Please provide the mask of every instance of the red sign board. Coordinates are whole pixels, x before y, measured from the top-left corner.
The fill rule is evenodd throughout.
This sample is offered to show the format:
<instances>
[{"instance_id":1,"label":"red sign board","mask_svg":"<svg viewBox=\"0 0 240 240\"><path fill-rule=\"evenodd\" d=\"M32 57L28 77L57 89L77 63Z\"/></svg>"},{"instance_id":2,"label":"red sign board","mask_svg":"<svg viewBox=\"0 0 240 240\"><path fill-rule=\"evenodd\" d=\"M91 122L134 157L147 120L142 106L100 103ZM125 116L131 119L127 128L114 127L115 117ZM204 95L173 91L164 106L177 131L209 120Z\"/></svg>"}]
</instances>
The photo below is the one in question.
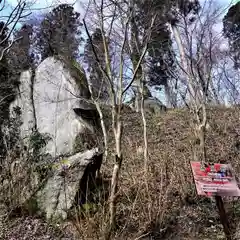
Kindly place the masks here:
<instances>
[{"instance_id":1,"label":"red sign board","mask_svg":"<svg viewBox=\"0 0 240 240\"><path fill-rule=\"evenodd\" d=\"M221 164L217 163L210 165L201 166L201 162L191 162L191 166L193 173L195 183L198 195L211 196L240 196L240 190L233 174L232 168L230 164Z\"/></svg>"}]
</instances>

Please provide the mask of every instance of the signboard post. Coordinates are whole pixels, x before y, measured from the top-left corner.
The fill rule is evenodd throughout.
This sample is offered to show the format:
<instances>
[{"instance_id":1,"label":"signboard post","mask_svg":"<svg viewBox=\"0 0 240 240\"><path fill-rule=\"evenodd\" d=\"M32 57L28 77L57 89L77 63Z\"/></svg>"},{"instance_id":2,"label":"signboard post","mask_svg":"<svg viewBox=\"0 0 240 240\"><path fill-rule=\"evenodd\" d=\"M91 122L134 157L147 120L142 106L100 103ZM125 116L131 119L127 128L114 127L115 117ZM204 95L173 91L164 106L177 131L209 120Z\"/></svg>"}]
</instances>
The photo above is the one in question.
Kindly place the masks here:
<instances>
[{"instance_id":1,"label":"signboard post","mask_svg":"<svg viewBox=\"0 0 240 240\"><path fill-rule=\"evenodd\" d=\"M191 166L196 187L198 195L206 196L209 197L214 196L216 200L216 204L219 212L221 223L222 223L227 240L231 240L231 234L229 225L222 198L224 196L240 196L240 190L233 174L232 168L230 164L220 164L218 163L210 165L210 164L206 165L203 167L200 162L191 162Z\"/></svg>"},{"instance_id":2,"label":"signboard post","mask_svg":"<svg viewBox=\"0 0 240 240\"><path fill-rule=\"evenodd\" d=\"M220 218L220 220L223 226L224 232L226 236L227 240L231 240L232 239L231 237L231 233L229 224L227 216L225 210L222 198L221 196L215 196L216 204L219 212Z\"/></svg>"}]
</instances>

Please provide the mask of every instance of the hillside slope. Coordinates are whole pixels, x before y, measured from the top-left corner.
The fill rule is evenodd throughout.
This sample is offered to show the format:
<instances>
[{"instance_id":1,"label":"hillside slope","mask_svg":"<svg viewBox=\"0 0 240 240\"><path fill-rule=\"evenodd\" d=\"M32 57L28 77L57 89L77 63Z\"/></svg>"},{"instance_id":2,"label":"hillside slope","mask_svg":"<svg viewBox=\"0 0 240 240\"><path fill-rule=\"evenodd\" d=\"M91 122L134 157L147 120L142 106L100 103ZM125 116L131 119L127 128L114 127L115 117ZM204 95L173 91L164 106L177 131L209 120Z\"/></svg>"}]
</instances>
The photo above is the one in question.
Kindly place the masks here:
<instances>
[{"instance_id":1,"label":"hillside slope","mask_svg":"<svg viewBox=\"0 0 240 240\"><path fill-rule=\"evenodd\" d=\"M118 209L120 227L124 226L119 239L132 239L142 234L152 235L154 239L221 239L223 234L216 210L214 200L196 196L195 188L189 161L192 161L192 145L195 142L190 125L191 117L187 109L179 109L177 110L170 110L161 116L147 116L149 155L149 174L145 180L143 170L143 155L142 151L143 143L143 134L141 116L135 113L130 113L124 114L123 121L124 121L123 150L124 157L121 175L121 182L119 198L120 203ZM208 129L206 143L208 161L212 162L231 163L235 171L237 176L240 176L240 128L239 123L240 109L236 108L212 108L208 110L210 128ZM233 209L240 208L239 204L235 202L227 205L230 219L235 218L239 210L233 214ZM236 218L231 227L235 228L238 222ZM108 171L113 167L107 166L104 171ZM115 142L111 142L112 149Z\"/></svg>"},{"instance_id":2,"label":"hillside slope","mask_svg":"<svg viewBox=\"0 0 240 240\"><path fill-rule=\"evenodd\" d=\"M190 114L185 108L176 110L170 110L160 116L148 115L147 117L149 152L149 175L144 177L143 164L143 131L141 115L128 110L123 113L124 130L123 139L123 163L120 178L117 213L117 221L118 227L114 239L146 239L207 240L225 239L213 199L197 197L189 162L192 158L191 144L195 142L190 126ZM206 143L209 162L232 163L237 176L240 176L240 127L239 122L240 108L212 108L208 110L210 127L208 130ZM102 239L101 234L105 224L107 200L93 205L96 209L80 220L73 223L77 226L77 231L65 239ZM240 219L240 205L236 200L224 199L235 239L240 239L240 227L238 223ZM102 169L103 185L97 188L96 193L107 191L105 187L109 186L114 156L114 142L110 129L109 134L110 149L107 162L103 164ZM27 227L11 225L6 234L14 239L19 233L18 229L23 229ZM40 236L38 232L36 237L31 234L31 239L62 239L56 235L47 238L46 233ZM14 221L20 225L26 223L31 226L30 220L24 221ZM64 233L71 232L73 228L64 228ZM36 221L32 220L34 226Z\"/></svg>"}]
</instances>

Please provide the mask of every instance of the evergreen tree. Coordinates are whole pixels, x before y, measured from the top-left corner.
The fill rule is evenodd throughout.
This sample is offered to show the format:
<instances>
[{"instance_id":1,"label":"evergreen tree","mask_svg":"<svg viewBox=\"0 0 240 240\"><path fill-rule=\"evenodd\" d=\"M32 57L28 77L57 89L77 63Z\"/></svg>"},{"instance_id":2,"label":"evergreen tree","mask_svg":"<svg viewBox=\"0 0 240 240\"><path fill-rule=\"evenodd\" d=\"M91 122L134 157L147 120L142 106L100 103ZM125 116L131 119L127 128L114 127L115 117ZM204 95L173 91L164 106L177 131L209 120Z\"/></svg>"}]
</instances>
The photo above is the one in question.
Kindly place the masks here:
<instances>
[{"instance_id":1,"label":"evergreen tree","mask_svg":"<svg viewBox=\"0 0 240 240\"><path fill-rule=\"evenodd\" d=\"M16 82L14 81L13 74L10 68L9 59L9 52L6 52L0 62L0 115L0 162L6 152L6 151L3 139L2 126L4 122L4 121L8 121L9 115L9 109L10 103L14 100L15 96L15 92ZM8 40L4 41L1 40L5 39L8 34L8 29L3 27L5 27L4 22L0 22L0 49L2 49L6 48L9 44Z\"/></svg>"},{"instance_id":2,"label":"evergreen tree","mask_svg":"<svg viewBox=\"0 0 240 240\"><path fill-rule=\"evenodd\" d=\"M34 60L32 56L31 55L31 50L32 40L31 38L33 34L33 27L30 25L24 24L19 30L15 31L14 36L15 34L15 38L19 39L19 40L15 42L11 50L10 54L11 66L10 66L12 70L13 71L17 74L22 71L27 70L32 66Z\"/></svg>"},{"instance_id":3,"label":"evergreen tree","mask_svg":"<svg viewBox=\"0 0 240 240\"><path fill-rule=\"evenodd\" d=\"M233 57L234 58L235 68L239 68L240 66L240 2L238 2L238 3L232 6L228 11L223 20L224 29L223 30L225 37L227 37L229 41L230 46L230 50Z\"/></svg>"},{"instance_id":4,"label":"evergreen tree","mask_svg":"<svg viewBox=\"0 0 240 240\"><path fill-rule=\"evenodd\" d=\"M99 92L100 93L99 97L102 99L106 99L108 95L107 92L107 84L104 78L105 78L104 74L101 69L101 66L105 71L105 66L104 49L103 40L101 31L98 27L94 32L91 37L91 43L89 38L85 46L84 57L84 62L88 65L88 69L87 69L90 74L90 80L92 85L94 97L98 97ZM94 50L92 46L92 44L94 46ZM96 58L97 55L97 60Z\"/></svg>"},{"instance_id":5,"label":"evergreen tree","mask_svg":"<svg viewBox=\"0 0 240 240\"><path fill-rule=\"evenodd\" d=\"M174 54L172 50L172 43L170 33L166 25L167 24L159 24L158 29L157 31L153 32L151 41L149 45L149 50L148 52L150 57L149 62L149 69L148 73L149 78L149 82L148 82L150 86L154 86L157 90L160 86L164 86L167 97L170 103L171 101L171 97L169 91L169 83L171 76L170 71L173 71L175 69L174 58Z\"/></svg>"},{"instance_id":6,"label":"evergreen tree","mask_svg":"<svg viewBox=\"0 0 240 240\"><path fill-rule=\"evenodd\" d=\"M80 21L80 14L74 11L74 9L71 5L65 4L61 4L53 9L50 13L46 15L41 24L39 34L39 40L38 44L40 48L42 57L43 60L49 56L60 55L68 59L77 59L79 46L82 41L81 32L79 29L82 25Z\"/></svg>"},{"instance_id":7,"label":"evergreen tree","mask_svg":"<svg viewBox=\"0 0 240 240\"><path fill-rule=\"evenodd\" d=\"M174 60L174 54L172 49L172 45L171 34L168 27L168 24L175 24L179 21L181 17L185 17L191 16L188 21L193 22L194 20L194 15L198 12L200 8L200 4L197 0L193 1L185 0L174 0L170 1L166 0L162 1L154 0L144 0L142 1L136 1L136 26L138 26L139 34L143 33L142 35L144 36L144 32L149 28L150 20L156 13L157 15L156 20L152 30L148 53L149 57L148 63L149 67L148 76L148 85L157 87L158 89L161 85L165 87L165 91L169 100L171 99L169 87L169 82L171 78L170 71L174 71L175 67Z\"/></svg>"},{"instance_id":8,"label":"evergreen tree","mask_svg":"<svg viewBox=\"0 0 240 240\"><path fill-rule=\"evenodd\" d=\"M9 69L9 67L8 54L4 54L2 59L0 62L0 80L1 78L0 85L0 125L2 124L3 120L7 118L8 114L8 110L9 102L11 102L14 98L13 84L11 81L11 72ZM6 37L8 33L8 29L7 28L3 29L4 27L4 22L0 22L0 33L2 33L0 36L0 42ZM0 48L4 48L8 46L9 42L5 41L1 44Z\"/></svg>"}]
</instances>

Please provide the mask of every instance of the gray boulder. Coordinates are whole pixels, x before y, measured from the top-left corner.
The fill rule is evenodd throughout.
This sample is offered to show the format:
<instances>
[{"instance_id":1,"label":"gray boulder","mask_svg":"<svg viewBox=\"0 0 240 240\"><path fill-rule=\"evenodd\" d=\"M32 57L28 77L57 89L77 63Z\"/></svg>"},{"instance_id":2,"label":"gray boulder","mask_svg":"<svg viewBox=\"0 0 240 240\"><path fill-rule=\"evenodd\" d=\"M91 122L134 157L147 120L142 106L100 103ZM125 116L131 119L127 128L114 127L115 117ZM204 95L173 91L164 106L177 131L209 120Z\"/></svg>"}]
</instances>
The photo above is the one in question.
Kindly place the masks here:
<instances>
[{"instance_id":1,"label":"gray boulder","mask_svg":"<svg viewBox=\"0 0 240 240\"><path fill-rule=\"evenodd\" d=\"M74 154L74 148L75 140L78 134L83 132L87 129L93 132L95 127L73 110L76 109L82 109L85 111L96 111L93 104L88 101L90 97L87 85L88 84L83 70L71 68L62 61L51 57L49 57L40 64L35 71L35 73L30 70L26 71L21 74L20 81L19 94L14 102L10 105L10 113L12 114L15 107L20 107L21 111L22 124L21 127L21 137L27 145L29 141L29 137L32 133L32 130L36 127L40 134L48 134L49 140L44 151L55 157L62 155L70 155Z\"/></svg>"},{"instance_id":2,"label":"gray boulder","mask_svg":"<svg viewBox=\"0 0 240 240\"><path fill-rule=\"evenodd\" d=\"M56 222L62 221L66 219L68 215L68 211L76 204L84 204L84 200L88 190L85 186L90 186L95 180L96 172L100 169L102 162L102 154L100 153L98 147L90 150L70 156L54 162L50 164L44 170L44 164L46 167L46 163L43 162L41 166L36 163L29 164L28 159L25 157L16 161L12 162L9 171L0 183L0 188L1 194L0 199L0 203L7 204L6 209L7 212L16 212L19 208L31 214L36 214L45 217L47 220ZM43 169L45 173L43 176Z\"/></svg>"},{"instance_id":3,"label":"gray boulder","mask_svg":"<svg viewBox=\"0 0 240 240\"><path fill-rule=\"evenodd\" d=\"M68 212L74 204L76 195L78 194L81 181L85 181L84 174L91 175L91 178L94 178L97 170L101 167L101 159L98 154L98 149L93 149L87 151L83 153L77 153L76 155L66 158L59 162L54 164L53 172L51 177L49 177L43 187L39 190L35 196L37 207L40 213L45 215L46 219L55 221L62 220L66 220ZM91 168L88 167L91 165Z\"/></svg>"},{"instance_id":4,"label":"gray boulder","mask_svg":"<svg viewBox=\"0 0 240 240\"><path fill-rule=\"evenodd\" d=\"M159 114L167 111L167 107L159 100L157 98L151 97L149 97L144 100L144 108L145 112L155 114ZM128 103L130 107L134 110L136 110L134 105L135 101L135 97L128 102ZM138 102L139 106L141 106L141 101Z\"/></svg>"},{"instance_id":5,"label":"gray boulder","mask_svg":"<svg viewBox=\"0 0 240 240\"><path fill-rule=\"evenodd\" d=\"M163 112L166 112L167 110L166 106L159 100L156 98L149 98L145 100L144 101L144 108L146 112L149 112L155 114L159 114Z\"/></svg>"}]
</instances>

